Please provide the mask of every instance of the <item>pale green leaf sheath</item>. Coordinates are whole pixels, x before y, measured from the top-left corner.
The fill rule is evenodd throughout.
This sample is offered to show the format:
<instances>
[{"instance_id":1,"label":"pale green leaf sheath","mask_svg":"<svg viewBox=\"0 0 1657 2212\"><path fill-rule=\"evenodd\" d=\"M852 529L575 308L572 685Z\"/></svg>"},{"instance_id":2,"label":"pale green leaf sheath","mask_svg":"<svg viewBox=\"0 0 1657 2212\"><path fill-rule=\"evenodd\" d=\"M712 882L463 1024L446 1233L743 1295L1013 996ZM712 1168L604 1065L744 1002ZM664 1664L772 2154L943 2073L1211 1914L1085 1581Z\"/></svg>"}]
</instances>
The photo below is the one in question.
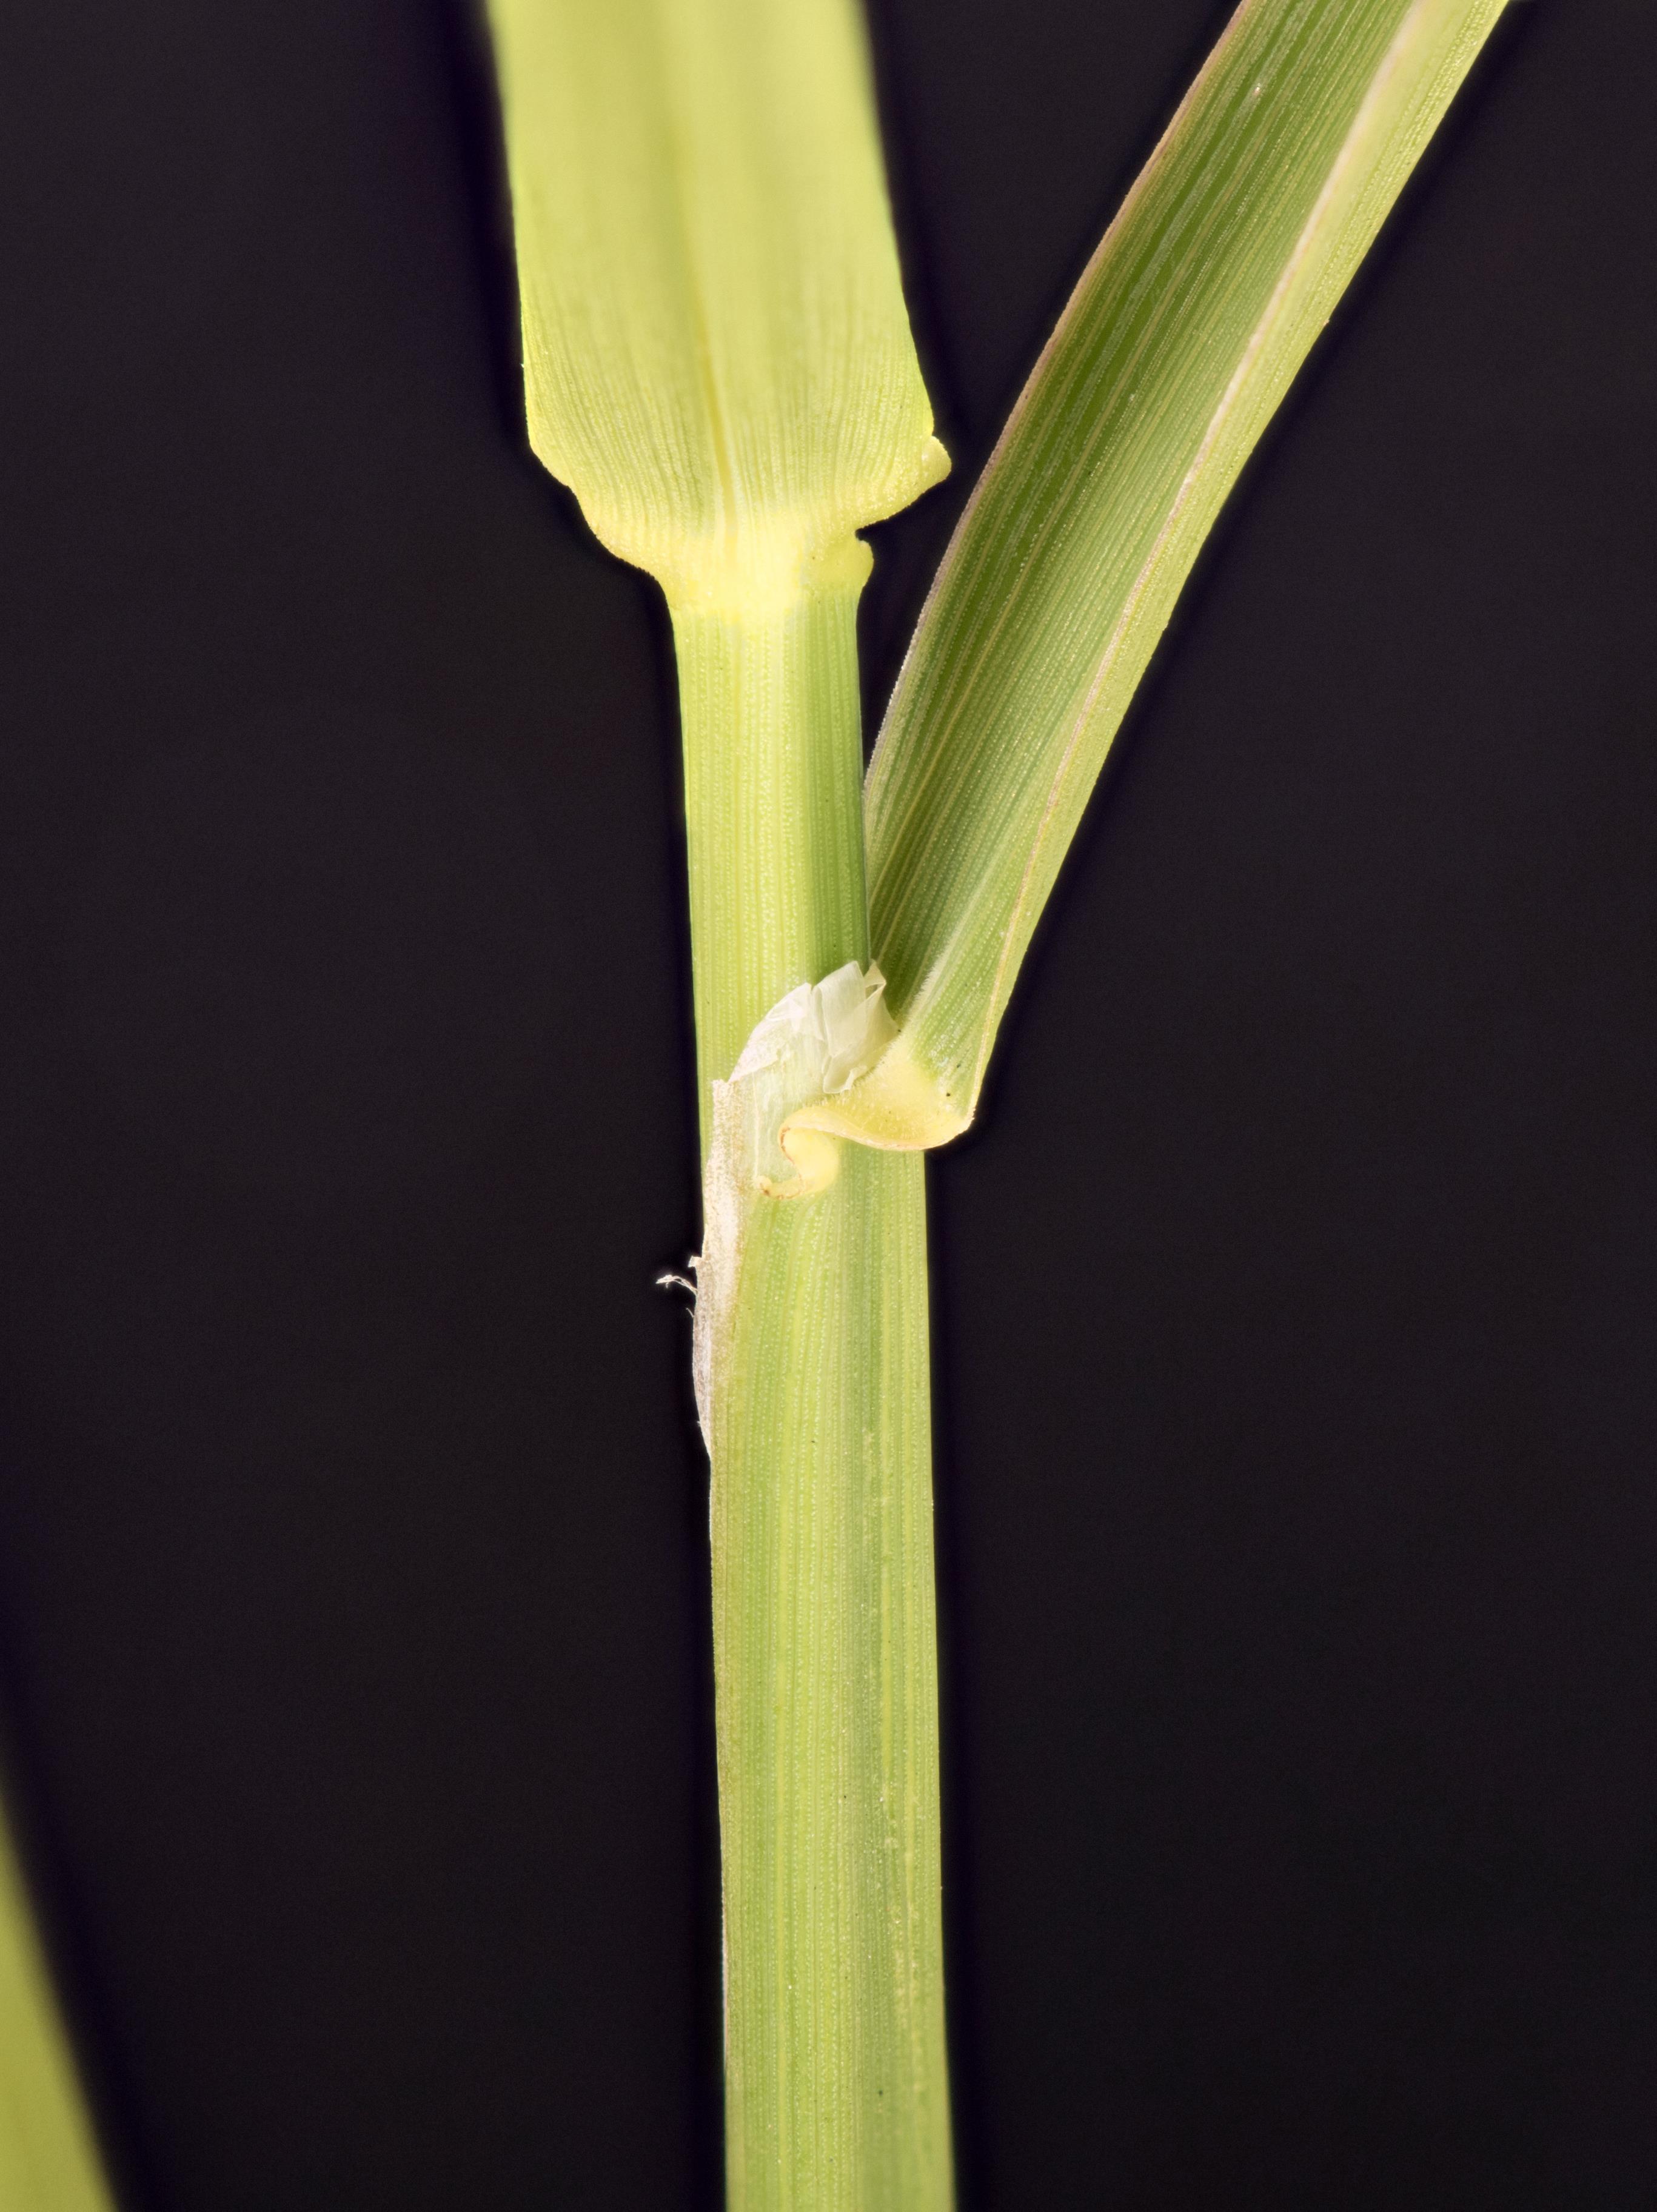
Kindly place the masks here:
<instances>
[{"instance_id":1,"label":"pale green leaf sheath","mask_svg":"<svg viewBox=\"0 0 1657 2212\"><path fill-rule=\"evenodd\" d=\"M870 772L866 804L873 943L903 1035L870 1080L804 1119L886 1144L942 1142L969 1121L1017 969L1114 733L1218 509L1501 12L1502 0L1245 0L1107 234L1033 373L945 556L901 675Z\"/></svg>"},{"instance_id":2,"label":"pale green leaf sheath","mask_svg":"<svg viewBox=\"0 0 1657 2212\"><path fill-rule=\"evenodd\" d=\"M519 251L531 439L607 545L657 575L668 595L679 663L707 1213L696 1322L697 1392L711 1455L717 1714L725 1937L727 2160L731 2204L759 2212L944 2212L950 2191L942 1998L924 1224L920 1161L816 1144L805 1177L776 1141L787 1110L862 1073L887 1037L868 959L854 614L869 558L854 532L906 503L944 471L903 309L859 24L844 0L493 0Z\"/></svg>"}]
</instances>

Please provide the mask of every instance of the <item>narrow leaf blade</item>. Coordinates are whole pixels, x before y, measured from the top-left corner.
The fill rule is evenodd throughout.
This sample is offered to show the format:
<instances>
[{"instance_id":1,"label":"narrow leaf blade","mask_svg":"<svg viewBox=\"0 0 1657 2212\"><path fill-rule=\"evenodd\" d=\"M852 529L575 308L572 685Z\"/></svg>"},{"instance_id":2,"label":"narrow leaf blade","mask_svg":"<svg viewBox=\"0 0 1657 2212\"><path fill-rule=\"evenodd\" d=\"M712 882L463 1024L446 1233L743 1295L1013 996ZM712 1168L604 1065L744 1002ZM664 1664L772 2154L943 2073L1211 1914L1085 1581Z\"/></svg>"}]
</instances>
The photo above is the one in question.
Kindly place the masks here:
<instances>
[{"instance_id":1,"label":"narrow leaf blade","mask_svg":"<svg viewBox=\"0 0 1657 2212\"><path fill-rule=\"evenodd\" d=\"M3 1808L0 1807L0 2206L22 2212L114 2212L112 2201L37 1931Z\"/></svg>"},{"instance_id":2,"label":"narrow leaf blade","mask_svg":"<svg viewBox=\"0 0 1657 2212\"><path fill-rule=\"evenodd\" d=\"M1213 520L1502 9L1503 0L1244 0L1089 266L1024 391L951 543L906 660L872 764L866 793L872 945L905 1034L868 1089L871 1141L932 1142L912 1102L928 1097L932 1128L947 1134L969 1120L1018 967L1114 733ZM848 1099L835 1121L850 1131L862 1104Z\"/></svg>"},{"instance_id":3,"label":"narrow leaf blade","mask_svg":"<svg viewBox=\"0 0 1657 2212\"><path fill-rule=\"evenodd\" d=\"M904 505L944 471L904 308L859 17L844 0L492 0L517 236L531 441L549 469L574 488L595 532L612 550L657 574L677 603L754 605L770 584L786 599L823 562L865 573L867 557L848 544L855 529Z\"/></svg>"}]
</instances>

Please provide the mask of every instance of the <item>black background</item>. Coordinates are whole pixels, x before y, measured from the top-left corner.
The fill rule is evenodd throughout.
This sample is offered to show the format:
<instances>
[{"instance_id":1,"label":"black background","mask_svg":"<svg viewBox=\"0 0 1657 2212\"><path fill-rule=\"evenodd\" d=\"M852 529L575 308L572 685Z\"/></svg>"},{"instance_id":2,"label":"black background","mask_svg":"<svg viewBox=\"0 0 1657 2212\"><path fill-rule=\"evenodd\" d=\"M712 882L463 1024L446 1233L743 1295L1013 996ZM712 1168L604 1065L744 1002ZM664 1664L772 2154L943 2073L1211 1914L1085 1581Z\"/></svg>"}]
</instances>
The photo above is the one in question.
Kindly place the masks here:
<instances>
[{"instance_id":1,"label":"black background","mask_svg":"<svg viewBox=\"0 0 1657 2212\"><path fill-rule=\"evenodd\" d=\"M701 1462L689 1411L685 1316L651 1280L695 1243L695 1199L671 666L652 587L604 557L524 451L494 123L475 23L441 0L35 0L0 28L0 1672L10 1774L109 2139L134 2212L439 2212L714 2206L718 2197L717 1925ZM1127 731L1014 1006L982 1129L936 1166L951 2012L966 2208L1644 2207L1657 2188L1657 731L1653 647L1657 15L1643 0L1533 0L1513 13L1226 519ZM955 479L877 538L865 637L876 709L942 538L1069 281L1215 31L1209 0L878 0L876 39L908 279Z\"/></svg>"}]
</instances>

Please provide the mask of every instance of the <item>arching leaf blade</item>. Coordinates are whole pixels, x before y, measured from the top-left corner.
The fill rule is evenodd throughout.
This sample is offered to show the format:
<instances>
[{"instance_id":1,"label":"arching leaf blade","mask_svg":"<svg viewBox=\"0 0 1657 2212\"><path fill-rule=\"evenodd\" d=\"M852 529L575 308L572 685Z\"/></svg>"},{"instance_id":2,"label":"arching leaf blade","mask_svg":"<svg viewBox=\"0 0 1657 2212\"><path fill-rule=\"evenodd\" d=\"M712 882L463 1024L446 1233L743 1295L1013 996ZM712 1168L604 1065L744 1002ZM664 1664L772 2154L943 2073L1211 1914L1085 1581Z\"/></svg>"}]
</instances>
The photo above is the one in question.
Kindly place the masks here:
<instances>
[{"instance_id":1,"label":"arching leaf blade","mask_svg":"<svg viewBox=\"0 0 1657 2212\"><path fill-rule=\"evenodd\" d=\"M1240 472L1501 13L1503 0L1244 0L1103 240L1041 357L951 542L901 672L865 791L873 946L904 1035L881 1079L899 1101L929 1093L938 1130L966 1126L1019 965L1111 742L1206 535ZM859 1109L850 1097L839 1118L849 1129Z\"/></svg>"}]
</instances>

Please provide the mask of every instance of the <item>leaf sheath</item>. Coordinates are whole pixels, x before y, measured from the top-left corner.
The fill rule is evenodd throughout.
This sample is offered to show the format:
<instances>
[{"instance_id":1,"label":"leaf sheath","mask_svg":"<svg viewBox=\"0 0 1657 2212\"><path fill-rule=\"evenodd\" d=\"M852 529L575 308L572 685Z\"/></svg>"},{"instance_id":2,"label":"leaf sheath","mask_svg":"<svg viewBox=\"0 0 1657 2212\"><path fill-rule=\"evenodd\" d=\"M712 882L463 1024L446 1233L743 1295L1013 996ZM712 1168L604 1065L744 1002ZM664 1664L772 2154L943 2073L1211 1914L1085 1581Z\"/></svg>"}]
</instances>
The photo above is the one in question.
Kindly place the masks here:
<instances>
[{"instance_id":1,"label":"leaf sheath","mask_svg":"<svg viewBox=\"0 0 1657 2212\"><path fill-rule=\"evenodd\" d=\"M727 2166L732 2212L948 2212L951 2186L944 2023L923 1164L919 1157L847 1146L835 1183L816 1199L762 1201L747 1243L726 1385L719 1394L712 1445L715 1648L726 1956Z\"/></svg>"}]
</instances>

